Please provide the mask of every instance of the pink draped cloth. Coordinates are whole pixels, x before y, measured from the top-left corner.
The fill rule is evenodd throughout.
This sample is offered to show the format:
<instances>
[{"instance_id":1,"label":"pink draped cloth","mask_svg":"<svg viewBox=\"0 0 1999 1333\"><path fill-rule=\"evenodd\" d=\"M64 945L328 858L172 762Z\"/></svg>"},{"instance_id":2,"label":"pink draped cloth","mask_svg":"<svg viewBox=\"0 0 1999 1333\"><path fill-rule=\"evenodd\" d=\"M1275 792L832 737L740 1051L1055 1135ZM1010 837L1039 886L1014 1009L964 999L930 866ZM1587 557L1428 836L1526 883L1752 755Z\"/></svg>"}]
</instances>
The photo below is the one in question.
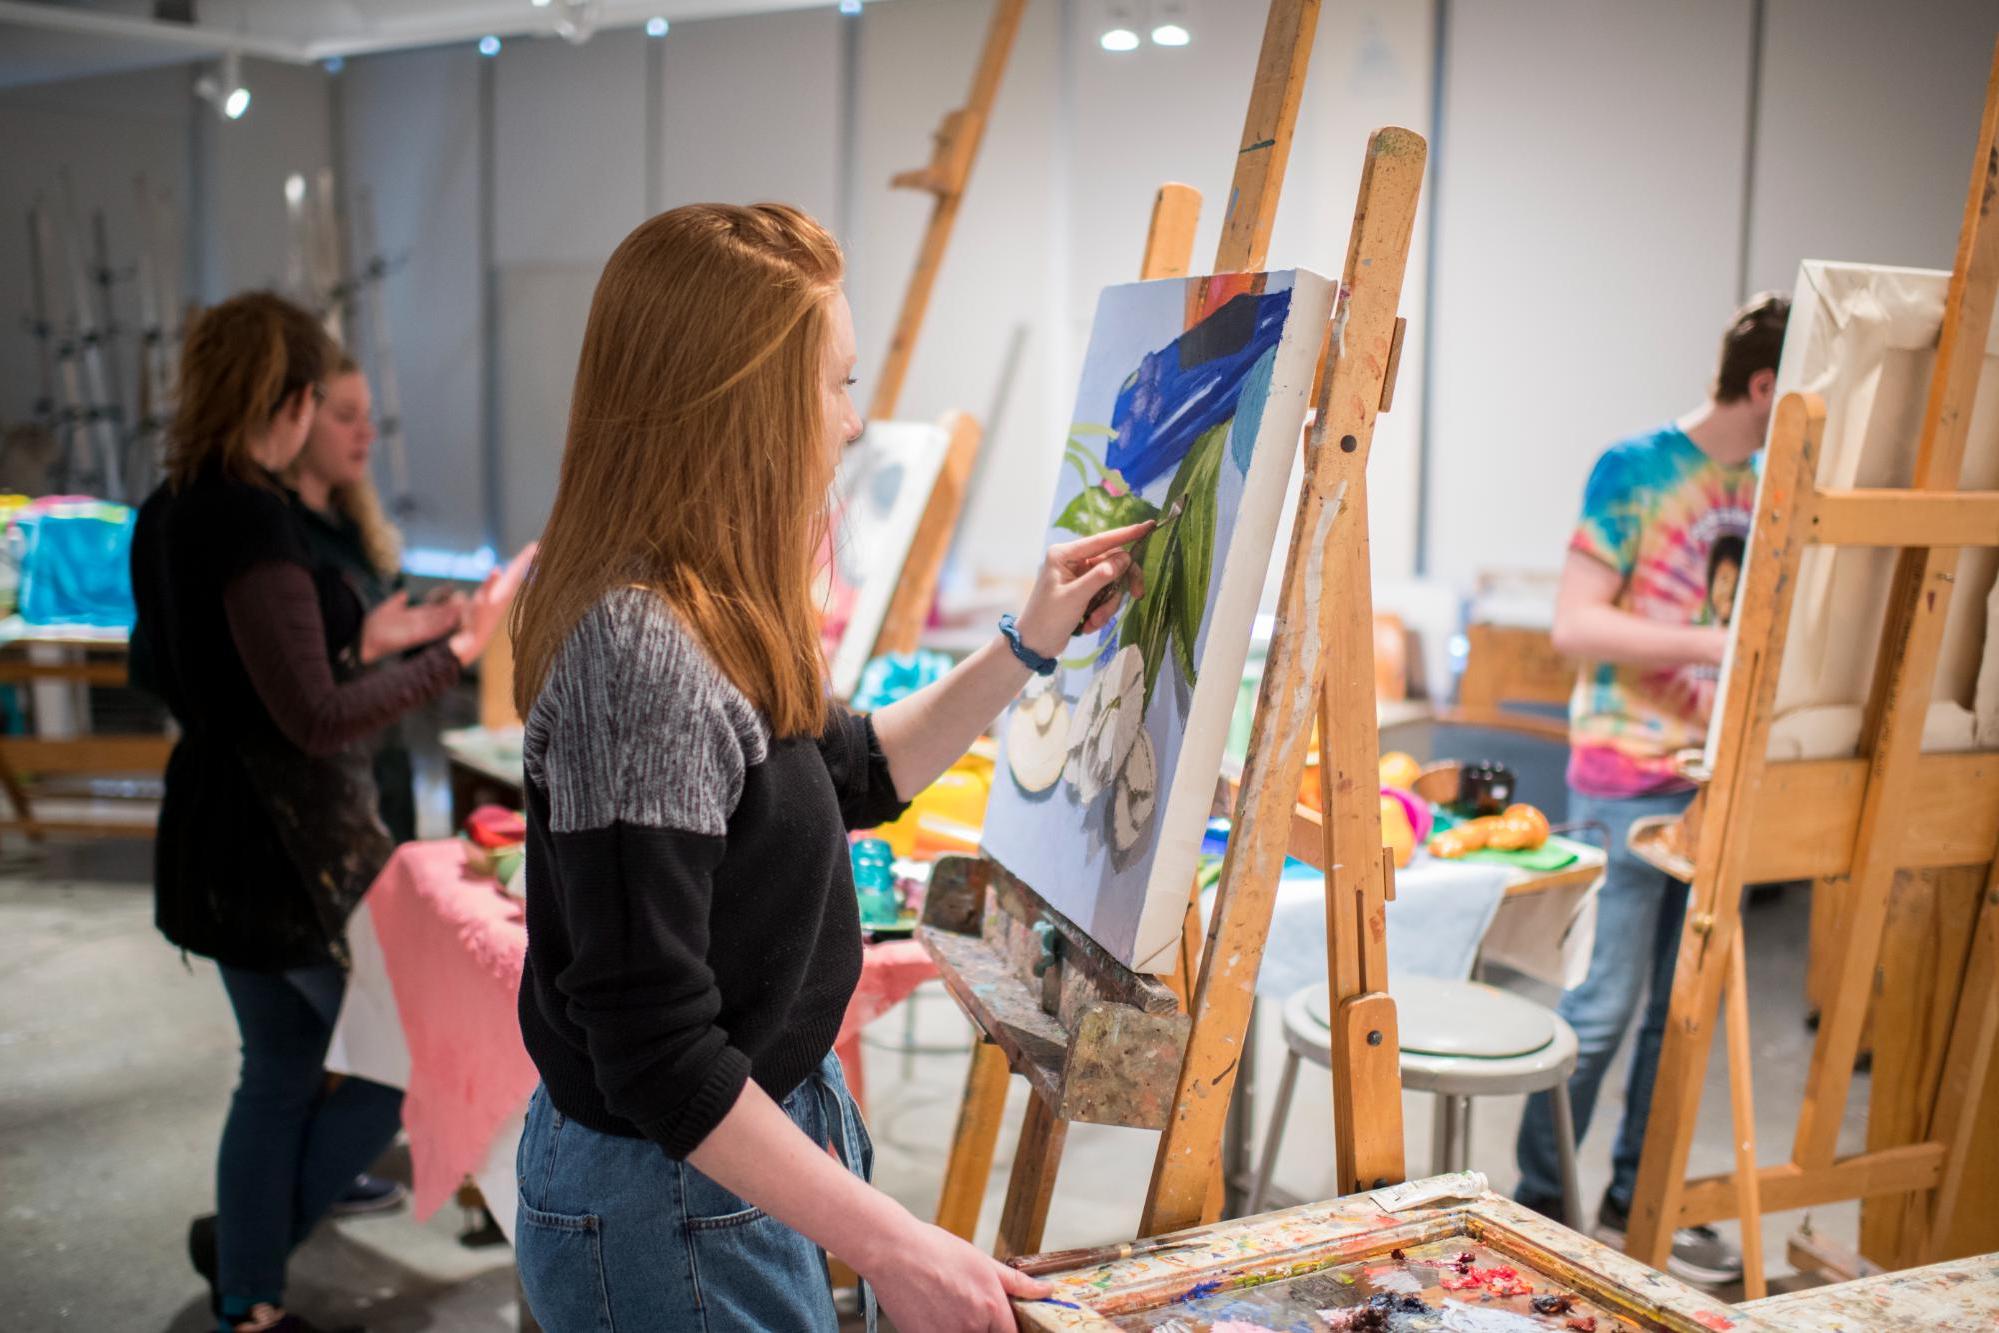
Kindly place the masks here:
<instances>
[{"instance_id":1,"label":"pink draped cloth","mask_svg":"<svg viewBox=\"0 0 1999 1333\"><path fill-rule=\"evenodd\" d=\"M521 1041L516 1006L527 941L522 905L504 896L497 882L465 867L466 845L456 839L404 844L395 852L365 899L380 944L411 1060L402 1116L411 1147L416 1216L426 1218L451 1197L462 1180L482 1165L501 1127L518 1112L537 1084L538 1074Z\"/></svg>"},{"instance_id":2,"label":"pink draped cloth","mask_svg":"<svg viewBox=\"0 0 1999 1333\"><path fill-rule=\"evenodd\" d=\"M495 881L467 869L465 843L449 839L405 844L397 850L364 900L380 945L411 1059L402 1118L411 1146L416 1217L429 1218L485 1162L501 1129L531 1095L539 1077L520 1039L516 1005L527 944L522 905L504 896ZM923 946L912 940L865 947L862 974L840 1029L838 1050L857 1098L862 1092L858 1037L860 1029L904 1000L920 983L938 973Z\"/></svg>"}]
</instances>

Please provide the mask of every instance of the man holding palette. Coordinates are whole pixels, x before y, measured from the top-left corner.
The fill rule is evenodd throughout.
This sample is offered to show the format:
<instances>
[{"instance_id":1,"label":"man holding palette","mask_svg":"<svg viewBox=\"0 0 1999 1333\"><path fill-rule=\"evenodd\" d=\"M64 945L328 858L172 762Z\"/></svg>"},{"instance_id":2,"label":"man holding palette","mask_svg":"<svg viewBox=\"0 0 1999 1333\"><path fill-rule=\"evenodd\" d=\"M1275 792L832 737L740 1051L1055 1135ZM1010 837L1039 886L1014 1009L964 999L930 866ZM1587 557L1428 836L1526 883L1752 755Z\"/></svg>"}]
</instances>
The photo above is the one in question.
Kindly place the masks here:
<instances>
[{"instance_id":1,"label":"man holding palette","mask_svg":"<svg viewBox=\"0 0 1999 1333\"><path fill-rule=\"evenodd\" d=\"M1635 819L1684 811L1693 789L1673 766L1676 751L1702 746L1713 705L1758 485L1756 459L1767 432L1790 299L1771 292L1738 310L1722 340L1717 372L1706 402L1674 422L1614 445L1594 465L1563 571L1552 632L1556 649L1583 662L1571 703L1570 818L1607 830L1609 858L1599 897L1594 951L1586 980L1563 995L1558 1010L1577 1032L1580 1056L1569 1086L1578 1140L1585 1136L1607 1068L1644 1001L1613 1158L1612 1177L1597 1218L1598 1235L1622 1245L1641 1156L1685 909L1686 887L1631 854L1626 837ZM1563 1218L1550 1096L1531 1098L1518 1135L1519 1201L1574 1227L1583 1219ZM1741 1278L1741 1257L1710 1227L1677 1231L1668 1270L1689 1281L1716 1285Z\"/></svg>"}]
</instances>

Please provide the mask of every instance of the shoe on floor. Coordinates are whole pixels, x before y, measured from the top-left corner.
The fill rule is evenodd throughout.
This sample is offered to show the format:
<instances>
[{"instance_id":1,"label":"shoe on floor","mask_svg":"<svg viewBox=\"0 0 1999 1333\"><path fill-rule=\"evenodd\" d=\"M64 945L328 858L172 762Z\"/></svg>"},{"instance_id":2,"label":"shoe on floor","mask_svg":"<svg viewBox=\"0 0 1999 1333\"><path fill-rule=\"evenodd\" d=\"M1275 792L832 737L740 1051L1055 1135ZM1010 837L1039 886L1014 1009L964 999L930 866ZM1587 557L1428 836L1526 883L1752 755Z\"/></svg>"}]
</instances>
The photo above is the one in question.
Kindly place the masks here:
<instances>
[{"instance_id":1,"label":"shoe on floor","mask_svg":"<svg viewBox=\"0 0 1999 1333\"><path fill-rule=\"evenodd\" d=\"M1743 1276L1743 1265L1739 1251L1724 1239L1710 1226L1680 1228L1674 1234L1666 1268L1670 1274L1697 1285L1718 1286L1740 1281ZM1601 1204L1596 1232L1597 1240L1620 1250L1624 1247L1628 1228L1628 1207L1619 1205L1606 1194Z\"/></svg>"},{"instance_id":2,"label":"shoe on floor","mask_svg":"<svg viewBox=\"0 0 1999 1333\"><path fill-rule=\"evenodd\" d=\"M1516 1197L1515 1202L1528 1209L1543 1216L1559 1225L1566 1226L1570 1225L1563 1202L1559 1196L1541 1197L1522 1194Z\"/></svg>"},{"instance_id":3,"label":"shoe on floor","mask_svg":"<svg viewBox=\"0 0 1999 1333\"><path fill-rule=\"evenodd\" d=\"M208 1284L211 1313L220 1314L220 1295L217 1287L218 1261L217 1257L216 1216L208 1213L190 1221L187 1238L187 1247L191 1266Z\"/></svg>"},{"instance_id":4,"label":"shoe on floor","mask_svg":"<svg viewBox=\"0 0 1999 1333\"><path fill-rule=\"evenodd\" d=\"M351 1187L330 1206L329 1213L334 1216L353 1216L388 1211L400 1207L408 1197L408 1188L399 1182L366 1174L359 1175Z\"/></svg>"}]
</instances>

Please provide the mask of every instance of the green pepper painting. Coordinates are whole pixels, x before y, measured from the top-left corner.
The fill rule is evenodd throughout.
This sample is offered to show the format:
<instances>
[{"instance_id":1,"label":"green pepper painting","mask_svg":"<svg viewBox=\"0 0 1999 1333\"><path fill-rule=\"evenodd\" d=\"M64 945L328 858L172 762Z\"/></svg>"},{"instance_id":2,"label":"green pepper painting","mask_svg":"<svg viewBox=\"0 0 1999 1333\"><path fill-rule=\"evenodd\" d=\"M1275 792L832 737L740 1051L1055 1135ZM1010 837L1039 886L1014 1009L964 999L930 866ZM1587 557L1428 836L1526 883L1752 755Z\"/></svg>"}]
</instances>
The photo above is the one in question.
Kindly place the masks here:
<instances>
[{"instance_id":1,"label":"green pepper painting","mask_svg":"<svg viewBox=\"0 0 1999 1333\"><path fill-rule=\"evenodd\" d=\"M1072 641L1054 676L1032 681L1001 724L1002 779L992 791L984 849L1135 971L1169 972L1254 618L1334 298L1333 283L1304 270L1141 282L1105 290L1099 302L1045 540L1055 543L1150 519L1158 523L1133 549L1148 590L1099 633Z\"/></svg>"}]
</instances>

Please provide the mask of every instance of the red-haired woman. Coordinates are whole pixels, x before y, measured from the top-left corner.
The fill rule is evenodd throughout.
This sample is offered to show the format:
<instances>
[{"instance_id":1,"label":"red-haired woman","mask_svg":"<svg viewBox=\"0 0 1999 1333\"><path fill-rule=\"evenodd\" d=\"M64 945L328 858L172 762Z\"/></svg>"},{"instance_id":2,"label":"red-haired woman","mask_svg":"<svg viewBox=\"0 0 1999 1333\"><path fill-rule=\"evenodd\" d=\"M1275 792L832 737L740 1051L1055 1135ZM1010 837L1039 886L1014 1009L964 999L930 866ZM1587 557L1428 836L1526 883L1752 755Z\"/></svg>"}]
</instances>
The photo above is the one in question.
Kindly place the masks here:
<instances>
[{"instance_id":1,"label":"red-haired woman","mask_svg":"<svg viewBox=\"0 0 1999 1333\"><path fill-rule=\"evenodd\" d=\"M548 1330L833 1330L822 1248L867 1278L902 1329L1012 1330L1009 1300L1046 1291L865 1184L872 1149L830 1052L859 975L861 942L845 832L880 823L959 757L1036 670L1050 670L1096 592L1128 574L1136 526L1050 550L1022 613L938 684L863 719L827 701L811 584L836 459L861 428L850 398L855 345L838 247L822 226L790 207L694 205L651 218L619 245L601 277L586 326L557 497L515 620L517 702L526 721L529 951L519 1004L523 1035L542 1076L519 1152L518 1257L529 1302ZM1088 616L1092 632L1117 610L1114 600Z\"/></svg>"}]
</instances>

